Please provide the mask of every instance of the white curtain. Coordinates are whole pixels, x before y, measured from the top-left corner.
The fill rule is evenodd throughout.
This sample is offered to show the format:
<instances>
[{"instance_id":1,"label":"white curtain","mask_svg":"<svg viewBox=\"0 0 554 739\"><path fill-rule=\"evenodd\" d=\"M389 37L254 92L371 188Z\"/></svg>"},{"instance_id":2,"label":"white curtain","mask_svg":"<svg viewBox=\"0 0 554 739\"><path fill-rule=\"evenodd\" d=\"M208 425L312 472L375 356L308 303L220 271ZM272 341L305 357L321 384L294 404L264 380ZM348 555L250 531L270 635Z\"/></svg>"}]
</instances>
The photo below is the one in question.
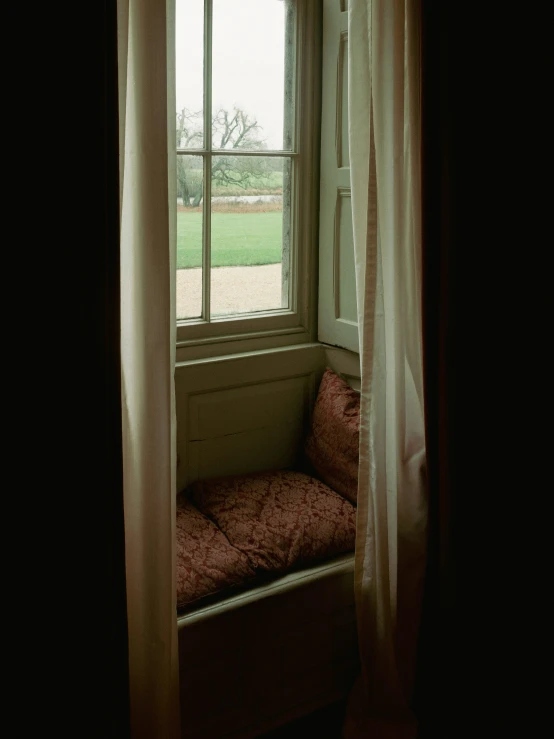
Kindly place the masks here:
<instances>
[{"instance_id":1,"label":"white curtain","mask_svg":"<svg viewBox=\"0 0 554 739\"><path fill-rule=\"evenodd\" d=\"M421 297L421 243L419 37L419 4L410 0L349 0L349 131L353 218L362 381L360 456L355 582L358 626L362 675L353 691L344 731L345 737L415 737L416 725L411 706L425 562L427 516L423 403Z\"/></svg>"},{"instance_id":2,"label":"white curtain","mask_svg":"<svg viewBox=\"0 0 554 739\"><path fill-rule=\"evenodd\" d=\"M175 572L175 409L174 386L175 345L175 225L169 205L176 202L170 150L174 143L174 102L168 99L168 75L173 74L173 4L158 0L118 0L121 234L121 299L122 321L121 339L124 497L130 684L131 731L133 739L176 739L179 735L178 672Z\"/></svg>"}]
</instances>

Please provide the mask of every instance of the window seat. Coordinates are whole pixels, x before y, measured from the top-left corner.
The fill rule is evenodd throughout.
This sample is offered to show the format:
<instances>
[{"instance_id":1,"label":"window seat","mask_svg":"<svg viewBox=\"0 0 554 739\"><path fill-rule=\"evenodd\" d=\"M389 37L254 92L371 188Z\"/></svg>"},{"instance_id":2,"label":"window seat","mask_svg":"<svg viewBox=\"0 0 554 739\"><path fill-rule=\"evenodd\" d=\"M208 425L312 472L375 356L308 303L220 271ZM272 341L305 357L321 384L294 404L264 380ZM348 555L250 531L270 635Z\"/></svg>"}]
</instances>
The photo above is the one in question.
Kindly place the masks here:
<instances>
[{"instance_id":1,"label":"window seat","mask_svg":"<svg viewBox=\"0 0 554 739\"><path fill-rule=\"evenodd\" d=\"M303 470L281 470L195 481L180 494L177 503L177 596L182 737L188 739L252 739L278 726L346 697L359 670L354 583L354 547L355 543L359 420L359 394L328 368L322 378L313 412L311 430L305 442L305 462Z\"/></svg>"}]
</instances>

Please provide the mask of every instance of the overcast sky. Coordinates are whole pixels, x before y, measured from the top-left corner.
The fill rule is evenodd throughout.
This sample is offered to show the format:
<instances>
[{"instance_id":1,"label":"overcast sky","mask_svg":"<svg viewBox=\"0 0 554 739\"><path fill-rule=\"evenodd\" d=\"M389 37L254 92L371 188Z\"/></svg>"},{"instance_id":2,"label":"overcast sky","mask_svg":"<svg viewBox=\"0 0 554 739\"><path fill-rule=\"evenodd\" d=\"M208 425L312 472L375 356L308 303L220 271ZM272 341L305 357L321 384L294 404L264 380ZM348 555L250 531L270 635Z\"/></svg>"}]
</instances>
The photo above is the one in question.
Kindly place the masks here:
<instances>
[{"instance_id":1,"label":"overcast sky","mask_svg":"<svg viewBox=\"0 0 554 739\"><path fill-rule=\"evenodd\" d=\"M214 111L221 107L231 109L235 104L256 117L262 127L268 148L283 148L284 53L284 3L279 0L213 0L213 53L212 70ZM203 104L203 0L176 0L176 91L177 109L202 110Z\"/></svg>"}]
</instances>

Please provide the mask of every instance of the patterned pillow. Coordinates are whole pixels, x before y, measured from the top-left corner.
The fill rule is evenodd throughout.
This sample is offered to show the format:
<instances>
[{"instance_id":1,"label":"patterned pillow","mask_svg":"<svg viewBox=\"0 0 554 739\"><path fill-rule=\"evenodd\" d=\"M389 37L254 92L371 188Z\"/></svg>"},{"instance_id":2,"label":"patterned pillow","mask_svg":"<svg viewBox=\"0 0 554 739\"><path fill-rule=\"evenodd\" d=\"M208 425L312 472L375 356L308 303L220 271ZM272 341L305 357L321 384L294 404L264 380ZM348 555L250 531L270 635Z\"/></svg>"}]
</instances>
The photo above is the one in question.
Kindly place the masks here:
<instances>
[{"instance_id":1,"label":"patterned pillow","mask_svg":"<svg viewBox=\"0 0 554 739\"><path fill-rule=\"evenodd\" d=\"M357 500L359 451L360 395L332 370L327 367L321 382L313 413L311 431L306 441L305 452L317 475L331 488L355 504Z\"/></svg>"},{"instance_id":2,"label":"patterned pillow","mask_svg":"<svg viewBox=\"0 0 554 739\"><path fill-rule=\"evenodd\" d=\"M181 610L185 605L204 597L243 584L256 576L244 554L234 548L212 522L203 515L182 495L177 500L177 512L176 530L177 536L176 553L177 607Z\"/></svg>"},{"instance_id":3,"label":"patterned pillow","mask_svg":"<svg viewBox=\"0 0 554 739\"><path fill-rule=\"evenodd\" d=\"M247 556L251 565L257 572L278 573L354 550L356 510L351 504L320 481L302 473L289 471L276 471L250 475L229 477L197 482L189 488L192 499L199 509L217 525L233 545Z\"/></svg>"}]
</instances>

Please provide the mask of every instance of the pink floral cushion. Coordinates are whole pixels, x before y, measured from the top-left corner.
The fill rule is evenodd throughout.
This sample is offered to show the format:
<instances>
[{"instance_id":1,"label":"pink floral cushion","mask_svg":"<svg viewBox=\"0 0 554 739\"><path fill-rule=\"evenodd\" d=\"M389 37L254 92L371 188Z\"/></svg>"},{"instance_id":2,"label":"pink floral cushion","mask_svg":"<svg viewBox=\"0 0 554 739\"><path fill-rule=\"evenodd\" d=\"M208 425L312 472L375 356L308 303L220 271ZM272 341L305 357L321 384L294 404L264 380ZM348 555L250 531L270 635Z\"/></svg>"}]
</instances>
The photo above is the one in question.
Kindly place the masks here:
<instances>
[{"instance_id":1,"label":"pink floral cushion","mask_svg":"<svg viewBox=\"0 0 554 739\"><path fill-rule=\"evenodd\" d=\"M177 499L176 522L176 557L177 609L182 609L185 605L204 597L245 583L256 576L244 554L233 547L217 527L190 503L183 495Z\"/></svg>"},{"instance_id":2,"label":"pink floral cushion","mask_svg":"<svg viewBox=\"0 0 554 739\"><path fill-rule=\"evenodd\" d=\"M359 450L360 396L344 380L327 367L321 382L313 413L311 431L306 441L305 452L317 475L331 488L355 504L357 500Z\"/></svg>"},{"instance_id":3,"label":"pink floral cushion","mask_svg":"<svg viewBox=\"0 0 554 739\"><path fill-rule=\"evenodd\" d=\"M192 500L204 514L210 517L226 536L231 544L246 555L252 567L258 572L277 573L353 550L355 538L355 507L320 481L303 473L288 471L276 471L251 475L222 478L194 483L190 489Z\"/></svg>"}]
</instances>

